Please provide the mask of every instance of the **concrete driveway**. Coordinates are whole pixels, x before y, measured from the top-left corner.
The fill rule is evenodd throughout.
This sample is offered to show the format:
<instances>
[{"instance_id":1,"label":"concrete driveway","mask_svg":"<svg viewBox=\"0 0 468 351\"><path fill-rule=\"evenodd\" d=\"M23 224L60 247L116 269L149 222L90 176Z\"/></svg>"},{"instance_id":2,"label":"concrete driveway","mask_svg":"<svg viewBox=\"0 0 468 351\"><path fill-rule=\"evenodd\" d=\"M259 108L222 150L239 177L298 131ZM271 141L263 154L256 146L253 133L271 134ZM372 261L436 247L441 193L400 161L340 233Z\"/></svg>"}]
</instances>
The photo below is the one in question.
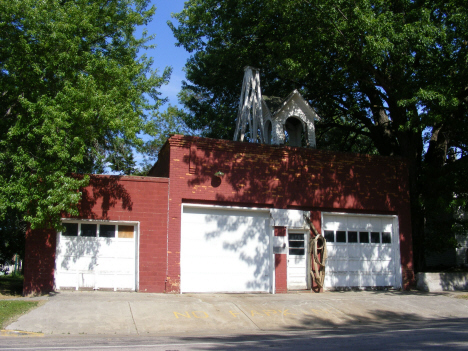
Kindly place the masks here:
<instances>
[{"instance_id":1,"label":"concrete driveway","mask_svg":"<svg viewBox=\"0 0 468 351\"><path fill-rule=\"evenodd\" d=\"M19 318L16 322L9 325L6 329L58 335L79 334L96 335L100 334L133 335L205 335L239 333L245 334L272 331L303 330L336 327L351 327L363 325L375 326L387 323L409 323L463 320L468 321L468 300L454 298L458 293L379 292L328 292L321 294L315 294L308 292L278 295L258 294L185 294L181 295L116 292L94 292L67 291L52 294L44 305Z\"/></svg>"}]
</instances>

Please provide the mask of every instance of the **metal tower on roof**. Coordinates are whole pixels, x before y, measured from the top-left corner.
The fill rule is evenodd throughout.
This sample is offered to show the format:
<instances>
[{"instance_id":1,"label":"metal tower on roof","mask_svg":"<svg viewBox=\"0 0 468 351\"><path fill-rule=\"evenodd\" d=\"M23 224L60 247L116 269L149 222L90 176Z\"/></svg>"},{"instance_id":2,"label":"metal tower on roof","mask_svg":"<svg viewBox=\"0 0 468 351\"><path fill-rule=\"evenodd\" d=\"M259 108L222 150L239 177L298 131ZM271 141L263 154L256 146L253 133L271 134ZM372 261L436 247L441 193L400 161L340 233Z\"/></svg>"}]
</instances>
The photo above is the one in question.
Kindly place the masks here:
<instances>
[{"instance_id":1,"label":"metal tower on roof","mask_svg":"<svg viewBox=\"0 0 468 351\"><path fill-rule=\"evenodd\" d=\"M246 66L244 69L244 75L242 89L239 104L234 141L244 141L246 133L250 142L264 143L263 123L262 102L262 98L260 84L260 77L259 70L250 66Z\"/></svg>"}]
</instances>

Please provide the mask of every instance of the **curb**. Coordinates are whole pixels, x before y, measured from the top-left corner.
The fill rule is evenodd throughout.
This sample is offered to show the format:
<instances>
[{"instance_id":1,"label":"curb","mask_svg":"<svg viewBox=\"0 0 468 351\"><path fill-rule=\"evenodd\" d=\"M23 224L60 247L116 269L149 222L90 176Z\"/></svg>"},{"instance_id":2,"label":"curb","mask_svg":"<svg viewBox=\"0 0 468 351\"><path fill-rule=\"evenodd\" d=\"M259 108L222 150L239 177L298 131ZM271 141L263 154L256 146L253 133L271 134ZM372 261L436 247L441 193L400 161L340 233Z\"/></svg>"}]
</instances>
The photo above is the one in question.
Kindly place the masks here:
<instances>
[{"instance_id":1,"label":"curb","mask_svg":"<svg viewBox=\"0 0 468 351\"><path fill-rule=\"evenodd\" d=\"M44 335L44 333L29 332L25 331L13 330L0 330L0 336L11 336L18 337L22 336L37 337L43 337Z\"/></svg>"}]
</instances>

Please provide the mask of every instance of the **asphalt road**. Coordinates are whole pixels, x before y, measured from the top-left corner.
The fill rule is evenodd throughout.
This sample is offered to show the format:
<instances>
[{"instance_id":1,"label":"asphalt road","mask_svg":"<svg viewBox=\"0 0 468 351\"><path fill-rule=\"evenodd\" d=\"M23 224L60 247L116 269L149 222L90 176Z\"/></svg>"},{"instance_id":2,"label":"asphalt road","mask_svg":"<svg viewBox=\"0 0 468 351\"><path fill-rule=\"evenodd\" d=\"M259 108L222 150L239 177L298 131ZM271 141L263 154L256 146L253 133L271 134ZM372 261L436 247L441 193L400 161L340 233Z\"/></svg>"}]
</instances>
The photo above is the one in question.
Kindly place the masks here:
<instances>
[{"instance_id":1,"label":"asphalt road","mask_svg":"<svg viewBox=\"0 0 468 351\"><path fill-rule=\"evenodd\" d=\"M369 325L341 328L335 328L294 332L286 332L227 335L201 336L189 335L175 337L171 336L104 336L55 336L33 337L0 337L0 350L128 350L137 351L141 350L174 351L203 350L310 350L401 350L468 350L468 328L466 319L461 319L448 322L406 324L402 323L392 323L375 327Z\"/></svg>"}]
</instances>

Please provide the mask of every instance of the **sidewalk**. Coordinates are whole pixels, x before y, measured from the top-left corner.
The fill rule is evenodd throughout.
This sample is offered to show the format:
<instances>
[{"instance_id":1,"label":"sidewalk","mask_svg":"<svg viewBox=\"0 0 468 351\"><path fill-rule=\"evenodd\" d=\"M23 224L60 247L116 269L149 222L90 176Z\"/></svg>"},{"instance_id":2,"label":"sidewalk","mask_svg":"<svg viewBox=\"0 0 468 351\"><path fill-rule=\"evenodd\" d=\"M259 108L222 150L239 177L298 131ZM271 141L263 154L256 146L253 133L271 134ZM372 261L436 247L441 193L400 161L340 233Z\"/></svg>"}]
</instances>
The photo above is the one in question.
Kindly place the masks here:
<instances>
[{"instance_id":1,"label":"sidewalk","mask_svg":"<svg viewBox=\"0 0 468 351\"><path fill-rule=\"evenodd\" d=\"M181 295L114 292L84 292L74 291L57 293L48 297L48 301L42 306L21 317L18 321L8 326L7 330L24 331L57 335L79 334L98 335L172 335L189 334L193 335L234 334L248 334L269 331L303 330L336 327L349 327L359 325L381 325L387 323L407 323L464 320L468 322L468 300L454 298L457 293L384 292L328 292L321 294L314 294L309 292L273 295L263 294L185 294Z\"/></svg>"}]
</instances>

